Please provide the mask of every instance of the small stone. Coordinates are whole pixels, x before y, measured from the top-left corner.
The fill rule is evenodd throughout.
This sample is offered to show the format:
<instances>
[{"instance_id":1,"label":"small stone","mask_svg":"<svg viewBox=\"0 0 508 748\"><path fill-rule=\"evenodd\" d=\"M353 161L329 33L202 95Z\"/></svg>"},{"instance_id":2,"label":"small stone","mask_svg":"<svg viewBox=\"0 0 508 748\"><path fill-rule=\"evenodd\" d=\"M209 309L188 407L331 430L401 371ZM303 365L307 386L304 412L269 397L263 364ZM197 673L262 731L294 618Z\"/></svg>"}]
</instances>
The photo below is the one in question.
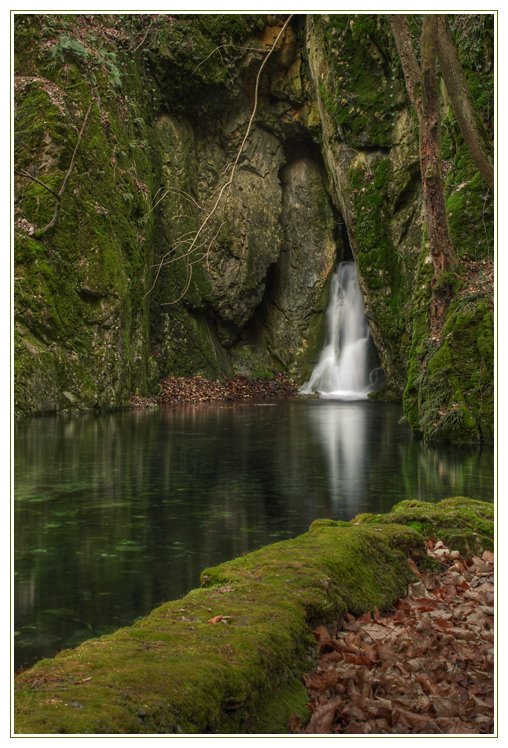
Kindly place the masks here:
<instances>
[{"instance_id":1,"label":"small stone","mask_svg":"<svg viewBox=\"0 0 508 748\"><path fill-rule=\"evenodd\" d=\"M434 555L439 559L444 559L449 557L450 553L450 551L446 548L440 548L434 550Z\"/></svg>"},{"instance_id":2,"label":"small stone","mask_svg":"<svg viewBox=\"0 0 508 748\"><path fill-rule=\"evenodd\" d=\"M411 597L416 598L429 597L429 594L424 584L421 580L417 582L409 585L408 590L408 595Z\"/></svg>"}]
</instances>

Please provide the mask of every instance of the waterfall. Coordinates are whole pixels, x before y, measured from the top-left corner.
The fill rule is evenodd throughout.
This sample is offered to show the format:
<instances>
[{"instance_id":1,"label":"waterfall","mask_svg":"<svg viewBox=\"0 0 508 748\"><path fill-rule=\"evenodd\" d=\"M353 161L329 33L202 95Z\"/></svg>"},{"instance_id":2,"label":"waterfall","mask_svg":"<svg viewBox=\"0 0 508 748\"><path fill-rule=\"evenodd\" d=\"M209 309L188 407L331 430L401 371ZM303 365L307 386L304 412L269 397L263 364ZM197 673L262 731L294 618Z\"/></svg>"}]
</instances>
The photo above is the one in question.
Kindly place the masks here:
<instances>
[{"instance_id":1,"label":"waterfall","mask_svg":"<svg viewBox=\"0 0 508 748\"><path fill-rule=\"evenodd\" d=\"M318 361L308 382L302 386L299 393L306 394L317 392L323 398L343 400L365 399L374 386L370 383L368 360L369 330L356 273L355 262L341 262L332 278L329 304L326 313L326 340Z\"/></svg>"}]
</instances>

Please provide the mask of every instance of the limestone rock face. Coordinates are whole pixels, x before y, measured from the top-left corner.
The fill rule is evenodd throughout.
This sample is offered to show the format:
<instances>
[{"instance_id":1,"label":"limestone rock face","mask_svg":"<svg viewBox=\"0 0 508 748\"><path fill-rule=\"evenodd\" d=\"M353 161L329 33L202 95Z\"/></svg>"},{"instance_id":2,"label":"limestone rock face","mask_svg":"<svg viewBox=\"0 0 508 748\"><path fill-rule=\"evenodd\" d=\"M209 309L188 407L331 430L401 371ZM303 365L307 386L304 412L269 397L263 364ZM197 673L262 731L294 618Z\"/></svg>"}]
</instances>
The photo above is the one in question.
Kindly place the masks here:
<instances>
[{"instance_id":1,"label":"limestone rock face","mask_svg":"<svg viewBox=\"0 0 508 748\"><path fill-rule=\"evenodd\" d=\"M164 200L159 211L154 264L160 263L160 275L151 293L153 340L157 341L161 373L200 373L207 376L228 375L234 371L247 375L267 375L283 369L302 382L317 355L322 337L327 281L337 257L337 221L327 189L327 180L321 156L306 125L311 97L308 80L305 91L301 51L291 30L260 86L256 112L253 121L253 85L261 60L245 53L228 81L219 112L202 110L197 118L189 115L162 115L156 125L160 140ZM280 27L268 28L251 45L274 39Z\"/></svg>"},{"instance_id":2,"label":"limestone rock face","mask_svg":"<svg viewBox=\"0 0 508 748\"><path fill-rule=\"evenodd\" d=\"M323 339L323 314L327 300L327 282L341 247L335 242L336 220L323 180L325 176L321 161L309 153L291 159L282 172L283 199L281 220L284 235L280 259L273 268L262 314L264 336L268 350L296 378L307 378Z\"/></svg>"},{"instance_id":3,"label":"limestone rock face","mask_svg":"<svg viewBox=\"0 0 508 748\"><path fill-rule=\"evenodd\" d=\"M282 237L280 219L282 204L282 191L278 176L279 170L284 161L284 153L280 142L274 135L257 128L252 133L225 202L219 211L219 219L222 225L216 244L211 248L209 256L209 272L214 300L214 308L221 320L228 324L231 330L231 342L252 317L264 294L268 269L279 260Z\"/></svg>"}]
</instances>

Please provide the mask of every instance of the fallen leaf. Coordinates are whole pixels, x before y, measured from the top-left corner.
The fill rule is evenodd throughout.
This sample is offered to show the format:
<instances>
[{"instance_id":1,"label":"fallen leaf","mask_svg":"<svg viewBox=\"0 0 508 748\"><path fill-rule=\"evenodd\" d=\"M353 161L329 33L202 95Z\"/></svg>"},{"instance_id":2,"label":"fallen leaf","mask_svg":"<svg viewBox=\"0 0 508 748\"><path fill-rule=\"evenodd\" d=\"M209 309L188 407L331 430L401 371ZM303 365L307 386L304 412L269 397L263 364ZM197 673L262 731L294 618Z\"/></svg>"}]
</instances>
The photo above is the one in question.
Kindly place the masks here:
<instances>
[{"instance_id":1,"label":"fallen leaf","mask_svg":"<svg viewBox=\"0 0 508 748\"><path fill-rule=\"evenodd\" d=\"M350 614L346 615L342 631L332 637L326 627L317 627L315 634L320 652L318 671L303 678L309 694L312 717L306 727L294 719L292 733L346 734L363 735L386 734L488 734L493 732L494 692L493 613L494 595L492 566L494 558L487 555L466 560L449 550L441 540L427 543L428 554L434 558L442 557L442 569L439 573L424 572L410 590L414 595L399 600L392 615L381 616L377 608L356 618Z\"/></svg>"},{"instance_id":2,"label":"fallen leaf","mask_svg":"<svg viewBox=\"0 0 508 748\"><path fill-rule=\"evenodd\" d=\"M231 616L221 615L217 615L208 620L207 624L216 624L220 622L225 622L230 619L231 619Z\"/></svg>"}]
</instances>

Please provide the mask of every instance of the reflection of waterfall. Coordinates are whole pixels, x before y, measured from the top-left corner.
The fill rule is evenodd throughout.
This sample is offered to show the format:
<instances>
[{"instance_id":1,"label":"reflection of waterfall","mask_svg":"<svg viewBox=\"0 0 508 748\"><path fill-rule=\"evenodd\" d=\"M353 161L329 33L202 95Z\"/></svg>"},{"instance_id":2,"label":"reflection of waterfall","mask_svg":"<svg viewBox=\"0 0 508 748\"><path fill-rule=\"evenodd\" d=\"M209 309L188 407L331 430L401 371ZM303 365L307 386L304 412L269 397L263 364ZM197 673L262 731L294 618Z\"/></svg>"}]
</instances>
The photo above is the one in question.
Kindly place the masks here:
<instances>
[{"instance_id":1,"label":"reflection of waterfall","mask_svg":"<svg viewBox=\"0 0 508 748\"><path fill-rule=\"evenodd\" d=\"M312 408L309 413L313 427L322 447L326 459L331 505L334 516L346 516L351 517L364 510L364 503L368 494L366 488L369 479L370 457L365 447L368 443L368 430L367 419L370 414L367 404L333 404L324 403L318 407Z\"/></svg>"},{"instance_id":2,"label":"reflection of waterfall","mask_svg":"<svg viewBox=\"0 0 508 748\"><path fill-rule=\"evenodd\" d=\"M356 275L356 267L354 262L341 262L332 278L330 298L326 314L326 341L309 381L299 390L303 394L317 392L324 398L345 400L364 399L372 389L369 379L368 357L369 329L363 306L363 302Z\"/></svg>"}]
</instances>

